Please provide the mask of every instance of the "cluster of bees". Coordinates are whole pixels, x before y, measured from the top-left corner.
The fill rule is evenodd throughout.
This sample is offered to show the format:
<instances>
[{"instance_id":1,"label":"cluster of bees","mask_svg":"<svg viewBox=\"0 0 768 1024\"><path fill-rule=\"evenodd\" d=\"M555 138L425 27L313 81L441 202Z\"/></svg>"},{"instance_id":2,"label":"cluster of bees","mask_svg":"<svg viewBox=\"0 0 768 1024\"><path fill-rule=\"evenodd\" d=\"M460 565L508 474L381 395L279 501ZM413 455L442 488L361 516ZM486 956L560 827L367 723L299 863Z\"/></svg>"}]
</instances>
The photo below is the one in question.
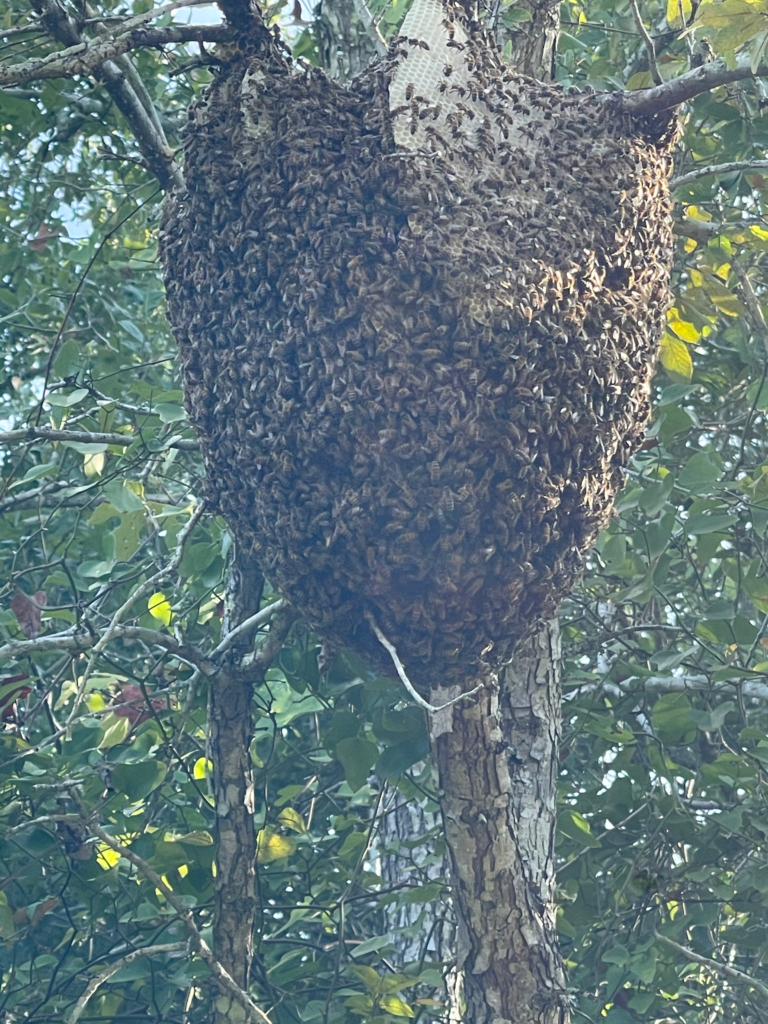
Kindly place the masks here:
<instances>
[{"instance_id":1,"label":"cluster of bees","mask_svg":"<svg viewBox=\"0 0 768 1024\"><path fill-rule=\"evenodd\" d=\"M311 67L294 65L265 32L261 45L230 52L210 90L190 110L186 139L186 191L169 201L161 235L171 322L180 346L189 414L202 439L212 500L269 578L326 641L349 646L391 673L391 667L368 622L369 614L397 649L413 682L423 688L470 680L508 659L515 647L568 593L610 509L649 413L649 384L667 305L671 238L667 182L673 129L668 120L630 122L607 97L569 92L514 75L482 32L454 13L444 19L446 57L419 38L400 38L389 57L344 88ZM424 87L419 60L442 64Z\"/></svg>"}]
</instances>

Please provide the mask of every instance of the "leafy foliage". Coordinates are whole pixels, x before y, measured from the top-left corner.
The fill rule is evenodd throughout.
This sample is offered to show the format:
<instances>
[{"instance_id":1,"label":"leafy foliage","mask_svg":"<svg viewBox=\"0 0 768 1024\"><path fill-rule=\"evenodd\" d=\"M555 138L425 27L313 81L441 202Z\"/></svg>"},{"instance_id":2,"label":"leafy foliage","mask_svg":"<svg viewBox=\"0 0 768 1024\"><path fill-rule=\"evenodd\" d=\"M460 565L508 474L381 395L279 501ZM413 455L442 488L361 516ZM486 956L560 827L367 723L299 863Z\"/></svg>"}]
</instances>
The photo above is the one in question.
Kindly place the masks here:
<instances>
[{"instance_id":1,"label":"leafy foliage","mask_svg":"<svg viewBox=\"0 0 768 1024\"><path fill-rule=\"evenodd\" d=\"M153 249L160 197L113 102L101 87L85 76L0 92L2 165L9 183L0 207L1 428L8 433L0 484L0 628L7 658L0 675L0 958L3 1014L10 1020L66 1019L90 980L135 949L187 941L178 913L150 881L84 827L83 813L151 865L207 929L213 891L213 817L205 736L207 671L189 660L193 648L210 655L219 643L231 542L222 521L192 517L202 494L201 469L182 404ZM766 798L768 666L768 345L761 269L768 249L765 88L761 80L699 96L683 115L675 199L682 224L675 270L676 293L655 388L655 419L618 509L562 619L566 650L559 859L560 926L578 1021L748 1023L766 1020L765 1000L751 978L766 983ZM340 651L321 675L316 641L298 626L255 694L259 915L253 994L277 1021L385 1021L442 1014L442 963L430 938L446 910L439 834L390 846L402 867L402 883L384 882L382 825L398 796L434 811L425 721L396 687ZM208 968L182 947L129 961L95 991L80 1020L208 1020ZM759 62L765 47L765 4L728 0L723 3L646 3L640 11L655 40L658 68L665 81L715 51L730 60L743 51ZM638 88L651 83L651 70L629 3L565 3L557 75L564 85ZM189 103L211 74L188 47L137 51L135 62L174 146ZM53 46L19 4L7 7L5 28L28 26L30 33L6 37L6 60L49 53ZM286 26L297 52L319 63L327 52L328 10L306 26ZM405 8L371 4L385 35L394 31ZM508 34L527 20L511 3L502 22ZM405 963L392 963L403 938L412 951ZM99 4L104 16L127 13L124 4ZM409 921L398 935L389 924L404 909ZM746 977L717 973L725 963Z\"/></svg>"}]
</instances>

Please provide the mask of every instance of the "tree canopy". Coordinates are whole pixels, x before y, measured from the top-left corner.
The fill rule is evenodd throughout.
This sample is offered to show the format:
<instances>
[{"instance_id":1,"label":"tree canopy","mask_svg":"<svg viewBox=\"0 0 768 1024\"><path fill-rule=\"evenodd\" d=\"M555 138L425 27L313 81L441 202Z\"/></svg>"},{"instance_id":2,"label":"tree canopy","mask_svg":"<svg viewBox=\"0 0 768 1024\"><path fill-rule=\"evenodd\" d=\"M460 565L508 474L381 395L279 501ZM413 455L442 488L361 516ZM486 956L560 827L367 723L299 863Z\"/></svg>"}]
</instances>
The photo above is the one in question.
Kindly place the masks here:
<instances>
[{"instance_id":1,"label":"tree canopy","mask_svg":"<svg viewBox=\"0 0 768 1024\"><path fill-rule=\"evenodd\" d=\"M151 131L175 152L188 107L216 71L212 43L228 37L214 10L185 2L154 9L144 0L77 5L11 0L2 15L0 165L8 185L0 202L1 441L0 482L0 926L1 1012L7 1021L208 1021L215 814L206 721L208 683L234 640L226 628L232 541L223 521L205 512L203 469L184 408L155 252L165 162L153 168L123 88L137 98ZM671 308L654 389L654 418L611 523L592 554L583 580L562 611L564 715L559 778L558 923L576 1022L750 1024L767 1021L768 801L768 330L762 269L768 247L768 94L762 73L768 33L766 0L627 2L564 2L553 78L566 87L638 91L714 65L747 72L693 97L683 108L672 186L679 232ZM341 650L330 659L266 584L255 584L254 735L250 748L255 780L258 903L251 996L275 1024L447 1018L444 976L451 969L449 896L440 826L400 838L387 824L403 803L434 815L436 802L426 718L399 686ZM296 56L348 78L395 34L408 4L325 0L312 10L298 1L266 9ZM123 52L73 71L50 57L73 43L56 11L87 40L108 40L142 29ZM499 7L499 32L509 54L536 6L519 1Z\"/></svg>"}]
</instances>

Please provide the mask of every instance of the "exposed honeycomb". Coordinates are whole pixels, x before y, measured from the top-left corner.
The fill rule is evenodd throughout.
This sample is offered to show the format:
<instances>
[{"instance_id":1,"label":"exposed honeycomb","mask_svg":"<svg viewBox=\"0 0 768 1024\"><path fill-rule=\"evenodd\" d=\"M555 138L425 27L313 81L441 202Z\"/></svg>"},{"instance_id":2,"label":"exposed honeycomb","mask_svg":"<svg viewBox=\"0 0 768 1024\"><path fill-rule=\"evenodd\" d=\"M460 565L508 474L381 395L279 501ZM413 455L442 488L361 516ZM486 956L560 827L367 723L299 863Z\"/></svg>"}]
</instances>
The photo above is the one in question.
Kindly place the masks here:
<instances>
[{"instance_id":1,"label":"exposed honeycomb","mask_svg":"<svg viewBox=\"0 0 768 1024\"><path fill-rule=\"evenodd\" d=\"M466 681L502 660L568 593L610 509L649 413L649 384L668 300L671 237L667 183L670 121L630 121L608 97L567 92L514 74L478 28L449 12L436 28L430 0L420 0L427 28L407 24L392 56L343 89L313 68L293 66L265 30L251 46L228 53L217 80L190 110L185 153L186 190L166 207L162 245L170 318L181 349L188 409L203 444L211 497L271 581L327 640L350 646L392 671L365 617L368 612L397 648L413 681L423 687Z\"/></svg>"}]
</instances>

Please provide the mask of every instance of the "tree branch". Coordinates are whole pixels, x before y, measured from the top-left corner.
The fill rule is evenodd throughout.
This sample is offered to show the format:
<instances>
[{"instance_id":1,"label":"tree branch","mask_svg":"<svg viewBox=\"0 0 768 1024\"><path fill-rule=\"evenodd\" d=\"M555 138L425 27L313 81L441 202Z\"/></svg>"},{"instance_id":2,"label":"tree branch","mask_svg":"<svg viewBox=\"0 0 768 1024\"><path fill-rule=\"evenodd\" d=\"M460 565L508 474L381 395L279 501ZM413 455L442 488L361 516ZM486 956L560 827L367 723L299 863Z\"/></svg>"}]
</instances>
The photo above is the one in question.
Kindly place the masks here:
<instances>
[{"instance_id":1,"label":"tree branch","mask_svg":"<svg viewBox=\"0 0 768 1024\"><path fill-rule=\"evenodd\" d=\"M0 444L37 439L57 441L83 442L91 444L104 444L128 447L137 440L142 440L141 435L128 435L113 433L91 432L30 426L0 433ZM199 451L199 444L196 440L179 438L166 447L182 450L191 451Z\"/></svg>"},{"instance_id":2,"label":"tree branch","mask_svg":"<svg viewBox=\"0 0 768 1024\"><path fill-rule=\"evenodd\" d=\"M756 160L749 160L737 161L695 168L688 172L670 180L670 188L674 189L685 186L703 177L725 174L746 170L768 168L768 160L760 159Z\"/></svg>"},{"instance_id":3,"label":"tree branch","mask_svg":"<svg viewBox=\"0 0 768 1024\"><path fill-rule=\"evenodd\" d=\"M23 84L32 81L53 78L65 78L94 73L105 62L114 60L134 49L141 47L160 47L173 43L196 42L230 42L234 37L234 31L227 25L187 25L153 26L139 25L127 31L95 40L78 42L61 51L15 64L0 66L0 87Z\"/></svg>"},{"instance_id":4,"label":"tree branch","mask_svg":"<svg viewBox=\"0 0 768 1024\"><path fill-rule=\"evenodd\" d=\"M90 831L115 852L127 860L151 882L176 912L189 933L192 947L197 954L207 963L222 989L230 994L245 1011L249 1020L253 1021L257 1024L271 1024L270 1019L235 982L214 956L210 948L200 934L191 911L149 864L130 849L119 842L103 829L91 820L76 791L72 791L73 796L80 807L86 824Z\"/></svg>"},{"instance_id":5,"label":"tree branch","mask_svg":"<svg viewBox=\"0 0 768 1024\"><path fill-rule=\"evenodd\" d=\"M621 95L621 104L624 110L631 115L652 115L677 106L701 94L732 82L757 77L761 72L765 74L765 69L759 69L757 76L751 70L749 54L745 54L737 58L735 67L729 68L723 60L710 62L683 74L677 78L645 90L629 91Z\"/></svg>"},{"instance_id":6,"label":"tree branch","mask_svg":"<svg viewBox=\"0 0 768 1024\"><path fill-rule=\"evenodd\" d=\"M138 957L183 952L187 947L186 943L176 943L160 944L137 949L109 965L89 981L88 985L77 1001L67 1020L67 1024L76 1024L86 1007L88 1003L99 987L120 970L134 962Z\"/></svg>"},{"instance_id":7,"label":"tree branch","mask_svg":"<svg viewBox=\"0 0 768 1024\"><path fill-rule=\"evenodd\" d=\"M102 638L102 634L86 632L79 629L26 640L12 641L0 647L0 663L36 654L46 653L56 650L84 651L93 648ZM193 645L179 641L171 635L144 627L119 625L112 633L112 637L131 640L138 640L149 645L162 647L180 659L195 666L205 675L211 675L215 670L214 663Z\"/></svg>"},{"instance_id":8,"label":"tree branch","mask_svg":"<svg viewBox=\"0 0 768 1024\"><path fill-rule=\"evenodd\" d=\"M739 981L752 988L764 998L768 998L768 987L756 979L734 968L727 964L723 964L701 955L681 945L656 931L654 931L655 938L679 955L687 958L692 962L699 964L713 973Z\"/></svg>"}]
</instances>

